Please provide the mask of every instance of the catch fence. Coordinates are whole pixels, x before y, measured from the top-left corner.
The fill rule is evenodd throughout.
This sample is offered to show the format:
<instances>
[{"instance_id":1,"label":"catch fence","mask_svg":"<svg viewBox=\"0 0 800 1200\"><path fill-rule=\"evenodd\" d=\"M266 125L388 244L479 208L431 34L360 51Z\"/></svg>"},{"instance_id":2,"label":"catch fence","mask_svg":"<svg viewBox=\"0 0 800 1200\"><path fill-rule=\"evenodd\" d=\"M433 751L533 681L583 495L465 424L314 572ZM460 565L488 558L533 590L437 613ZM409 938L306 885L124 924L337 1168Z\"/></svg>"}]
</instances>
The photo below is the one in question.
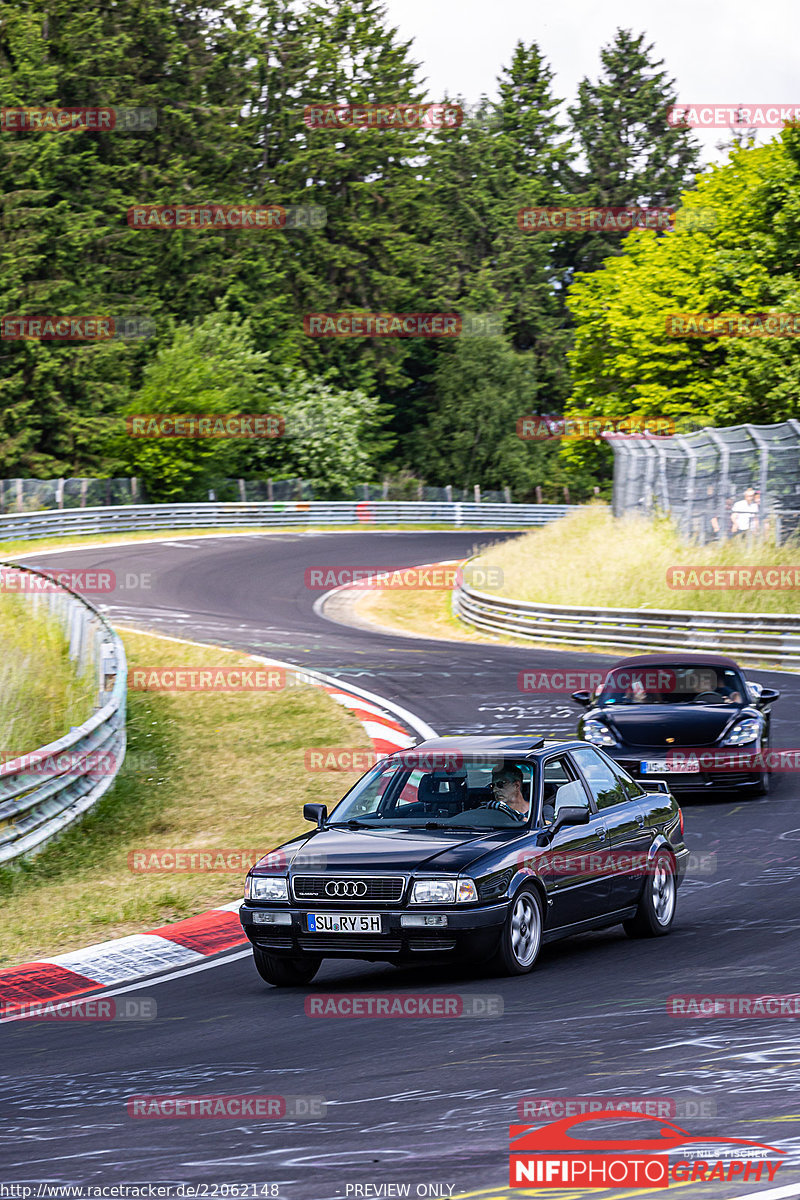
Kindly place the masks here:
<instances>
[{"instance_id":1,"label":"catch fence","mask_svg":"<svg viewBox=\"0 0 800 1200\"><path fill-rule=\"evenodd\" d=\"M675 520L683 536L704 544L742 535L762 537L781 545L800 530L800 420L789 420L779 424L763 426L749 424L724 428L705 428L692 434L664 437L616 434L605 435L615 454L614 470L613 507L614 516L668 514Z\"/></svg>"}]
</instances>

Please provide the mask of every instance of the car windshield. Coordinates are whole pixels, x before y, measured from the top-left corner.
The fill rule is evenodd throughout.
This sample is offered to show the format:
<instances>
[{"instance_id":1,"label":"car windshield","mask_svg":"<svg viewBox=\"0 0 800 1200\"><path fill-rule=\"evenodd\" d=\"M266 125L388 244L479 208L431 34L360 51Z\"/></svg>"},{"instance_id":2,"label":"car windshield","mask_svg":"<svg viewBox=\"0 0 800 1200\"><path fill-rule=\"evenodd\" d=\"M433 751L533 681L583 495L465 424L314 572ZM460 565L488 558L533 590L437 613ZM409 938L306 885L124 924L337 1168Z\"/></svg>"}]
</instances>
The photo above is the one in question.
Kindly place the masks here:
<instances>
[{"instance_id":1,"label":"car windshield","mask_svg":"<svg viewBox=\"0 0 800 1200\"><path fill-rule=\"evenodd\" d=\"M674 665L665 663L649 666L613 669L607 676L596 698L596 703L600 706L647 704L742 704L748 695L741 675L736 670L721 666L705 665Z\"/></svg>"},{"instance_id":2,"label":"car windshield","mask_svg":"<svg viewBox=\"0 0 800 1200\"><path fill-rule=\"evenodd\" d=\"M466 757L456 753L429 755L405 752L381 762L358 782L333 811L328 820L329 825L354 824L375 827L460 828L477 830L496 829L521 829L526 827L534 793L534 768L532 763L505 758L500 755Z\"/></svg>"}]
</instances>

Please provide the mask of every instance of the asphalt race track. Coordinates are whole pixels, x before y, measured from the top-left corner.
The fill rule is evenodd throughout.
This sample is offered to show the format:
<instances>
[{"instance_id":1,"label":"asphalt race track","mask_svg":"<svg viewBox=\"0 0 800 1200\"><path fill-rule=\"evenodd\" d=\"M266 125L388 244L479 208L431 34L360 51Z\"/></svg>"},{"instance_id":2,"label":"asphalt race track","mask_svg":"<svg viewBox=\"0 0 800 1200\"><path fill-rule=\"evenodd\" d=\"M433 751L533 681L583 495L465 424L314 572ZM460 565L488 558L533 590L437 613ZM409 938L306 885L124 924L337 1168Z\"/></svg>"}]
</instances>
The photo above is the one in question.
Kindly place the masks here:
<instances>
[{"instance_id":1,"label":"asphalt race track","mask_svg":"<svg viewBox=\"0 0 800 1200\"><path fill-rule=\"evenodd\" d=\"M466 978L433 969L404 972L379 965L326 963L310 989L316 992L424 991L502 996L504 1016L490 1019L311 1019L304 1014L304 990L272 990L257 977L248 951L234 951L194 968L132 986L158 1000L158 1020L148 1023L12 1023L2 1025L2 1177L19 1183L277 1183L276 1195L291 1200L403 1194L377 1188L390 1184L410 1184L409 1195L493 1197L540 1195L562 1200L580 1193L508 1187L508 1131L521 1097L647 1097L679 1101L675 1121L693 1135L754 1139L788 1152L775 1180L673 1184L686 1199L732 1197L800 1183L800 1062L796 1018L684 1019L667 1016L667 997L683 993L798 993L798 936L800 932L800 818L797 780L783 774L769 797L744 801L709 798L684 804L689 848L717 854L715 872L692 878L680 892L675 930L668 939L633 942L619 928L546 947L534 973L518 979ZM111 568L121 581L145 571L151 586L135 585L108 598L111 620L191 639L240 647L319 669L401 704L441 732L573 733L578 709L570 702L521 694L516 676L523 667L586 669L614 661L592 655L384 636L334 624L316 615L303 573L308 566L404 566L463 556L490 534L363 532L201 538L49 554L26 560L34 565ZM132 1120L124 1103L131 1094L283 1093L326 1098L325 1117L272 1120ZM798 746L800 683L793 674L747 671L749 677L782 689L774 714L774 746ZM593 1191L602 1200L622 1192Z\"/></svg>"}]
</instances>

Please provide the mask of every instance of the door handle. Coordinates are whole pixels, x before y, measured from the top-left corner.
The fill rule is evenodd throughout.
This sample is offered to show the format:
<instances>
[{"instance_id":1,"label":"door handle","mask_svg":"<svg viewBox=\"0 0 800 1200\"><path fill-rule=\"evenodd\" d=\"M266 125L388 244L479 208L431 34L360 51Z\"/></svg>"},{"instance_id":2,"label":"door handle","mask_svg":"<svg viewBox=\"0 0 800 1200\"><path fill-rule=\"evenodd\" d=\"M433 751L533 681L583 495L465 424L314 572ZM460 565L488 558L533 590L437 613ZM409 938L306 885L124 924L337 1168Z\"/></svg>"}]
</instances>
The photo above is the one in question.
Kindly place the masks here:
<instances>
[{"instance_id":1,"label":"door handle","mask_svg":"<svg viewBox=\"0 0 800 1200\"><path fill-rule=\"evenodd\" d=\"M643 828L645 820L644 813L637 813L636 818L639 828Z\"/></svg>"},{"instance_id":2,"label":"door handle","mask_svg":"<svg viewBox=\"0 0 800 1200\"><path fill-rule=\"evenodd\" d=\"M605 827L599 827L596 831L596 835L599 840L605 840L607 835L607 831Z\"/></svg>"}]
</instances>

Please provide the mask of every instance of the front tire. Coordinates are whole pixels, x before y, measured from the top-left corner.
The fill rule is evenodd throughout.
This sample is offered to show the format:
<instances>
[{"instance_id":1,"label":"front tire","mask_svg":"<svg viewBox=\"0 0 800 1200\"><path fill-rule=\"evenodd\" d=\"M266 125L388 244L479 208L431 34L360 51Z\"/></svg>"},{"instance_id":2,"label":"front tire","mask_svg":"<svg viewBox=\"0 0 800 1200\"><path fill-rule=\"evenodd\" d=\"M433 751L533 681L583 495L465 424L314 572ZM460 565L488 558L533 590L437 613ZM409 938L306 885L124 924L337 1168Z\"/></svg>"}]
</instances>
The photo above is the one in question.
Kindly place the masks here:
<instances>
[{"instance_id":1,"label":"front tire","mask_svg":"<svg viewBox=\"0 0 800 1200\"><path fill-rule=\"evenodd\" d=\"M532 970L537 960L541 946L543 925L542 904L537 891L524 885L516 894L511 903L502 932L499 947L490 963L492 973L516 976L526 974Z\"/></svg>"},{"instance_id":2,"label":"front tire","mask_svg":"<svg viewBox=\"0 0 800 1200\"><path fill-rule=\"evenodd\" d=\"M274 956L255 946L253 952L255 966L262 979L276 987L301 986L310 982L316 974L321 964L321 958L285 959Z\"/></svg>"},{"instance_id":3,"label":"front tire","mask_svg":"<svg viewBox=\"0 0 800 1200\"><path fill-rule=\"evenodd\" d=\"M655 857L646 879L636 915L622 924L629 937L651 937L664 936L670 932L675 915L677 892L674 863L670 854L661 850Z\"/></svg>"}]
</instances>

